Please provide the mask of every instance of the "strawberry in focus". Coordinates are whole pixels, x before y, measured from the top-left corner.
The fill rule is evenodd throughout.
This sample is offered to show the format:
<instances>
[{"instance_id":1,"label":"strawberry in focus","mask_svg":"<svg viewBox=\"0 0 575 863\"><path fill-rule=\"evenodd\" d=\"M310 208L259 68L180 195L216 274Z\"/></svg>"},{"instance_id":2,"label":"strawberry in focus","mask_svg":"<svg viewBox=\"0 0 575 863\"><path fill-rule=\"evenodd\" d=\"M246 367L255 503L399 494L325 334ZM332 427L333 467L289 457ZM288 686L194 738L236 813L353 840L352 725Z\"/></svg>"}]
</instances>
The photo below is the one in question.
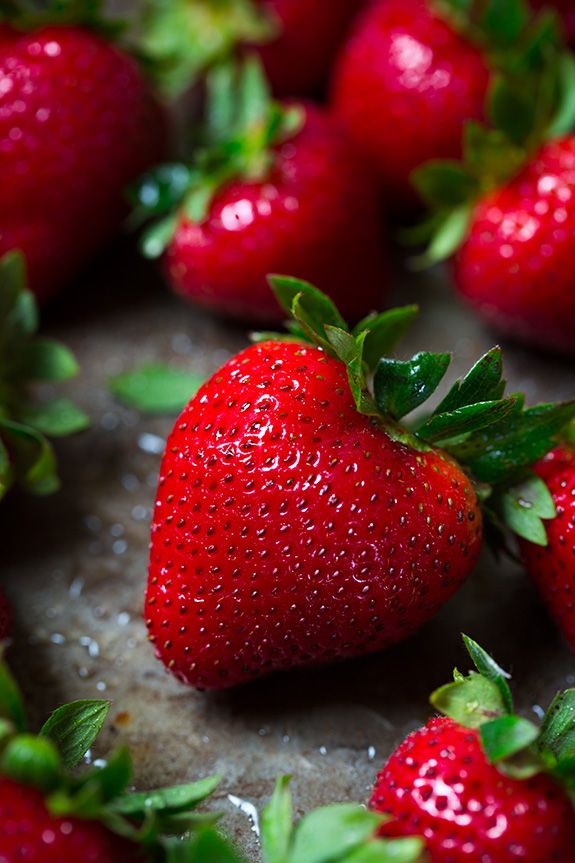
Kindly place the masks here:
<instances>
[{"instance_id":1,"label":"strawberry in focus","mask_svg":"<svg viewBox=\"0 0 575 863\"><path fill-rule=\"evenodd\" d=\"M379 225L380 220L377 195L373 180L344 130L324 109L311 105L273 103L257 62L248 60L237 77L227 68L213 73L207 123L208 142L192 164L162 165L142 178L134 193L135 223L153 216L163 217L144 232L143 252L151 257L163 253L168 281L177 293L221 314L249 321L268 322L282 320L282 310L267 287L266 273L287 271L318 284L355 320L379 304L387 279Z\"/></svg>"},{"instance_id":2,"label":"strawberry in focus","mask_svg":"<svg viewBox=\"0 0 575 863\"><path fill-rule=\"evenodd\" d=\"M575 844L575 824L568 790L572 782L572 750L574 689L560 693L551 705L540 728L514 714L506 675L476 643L465 639L477 670L465 678L456 671L455 682L435 692L431 702L445 716L433 719L412 734L397 748L377 777L369 806L391 818L380 831L386 836L422 835L432 863L462 863L471 859L502 863L572 863Z\"/></svg>"},{"instance_id":3,"label":"strawberry in focus","mask_svg":"<svg viewBox=\"0 0 575 863\"><path fill-rule=\"evenodd\" d=\"M505 500L516 501L513 480L524 475L535 451L546 452L575 409L571 404L525 409L520 395L504 399L500 351L492 350L454 387L426 421L413 432L401 421L432 394L447 371L450 355L424 353L404 362L386 356L413 317L413 306L370 317L351 332L329 299L306 283L279 277L272 280L279 300L294 315L288 340L263 341L240 353L204 384L174 426L162 464L153 524L145 618L157 655L181 680L201 688L224 688L277 670L331 661L379 650L406 637L432 616L462 584L474 567L482 541L482 518L475 486L478 481L489 510L506 511ZM537 488L520 487L532 518L538 519ZM373 393L367 384L373 374Z\"/></svg>"},{"instance_id":4,"label":"strawberry in focus","mask_svg":"<svg viewBox=\"0 0 575 863\"><path fill-rule=\"evenodd\" d=\"M135 60L97 31L99 19L93 9L75 18L66 18L71 7L86 5L68 0L52 13L27 18L23 13L0 13L0 254L17 247L27 255L32 290L43 300L57 291L116 233L125 212L124 187L163 154L164 122L161 112ZM36 22L52 19L57 23L36 26ZM58 26L58 15L66 22Z\"/></svg>"},{"instance_id":5,"label":"strawberry in focus","mask_svg":"<svg viewBox=\"0 0 575 863\"><path fill-rule=\"evenodd\" d=\"M529 573L536 583L544 601L571 648L575 653L575 449L567 443L552 452L536 466L536 472L546 481L557 513L556 518L549 522L547 530L548 544L544 547L535 545L525 540L521 542L521 556Z\"/></svg>"},{"instance_id":6,"label":"strawberry in focus","mask_svg":"<svg viewBox=\"0 0 575 863\"><path fill-rule=\"evenodd\" d=\"M489 74L484 55L471 41L459 34L428 0L375 0L360 17L337 62L332 92L334 108L359 147L372 161L384 184L389 209L400 211L411 208L416 200L410 184L411 171L433 158L457 157L461 151L461 136L466 120L483 118Z\"/></svg>"}]
</instances>

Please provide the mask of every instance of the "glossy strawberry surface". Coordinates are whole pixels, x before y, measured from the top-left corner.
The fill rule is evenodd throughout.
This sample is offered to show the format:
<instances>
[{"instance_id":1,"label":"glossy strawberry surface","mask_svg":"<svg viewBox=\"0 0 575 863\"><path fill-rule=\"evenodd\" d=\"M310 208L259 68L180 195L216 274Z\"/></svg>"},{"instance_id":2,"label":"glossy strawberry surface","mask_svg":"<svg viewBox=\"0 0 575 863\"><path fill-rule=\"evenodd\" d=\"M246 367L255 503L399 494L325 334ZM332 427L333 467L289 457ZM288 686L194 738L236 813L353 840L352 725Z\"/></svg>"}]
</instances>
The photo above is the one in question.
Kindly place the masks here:
<instances>
[{"instance_id":1,"label":"glossy strawberry surface","mask_svg":"<svg viewBox=\"0 0 575 863\"><path fill-rule=\"evenodd\" d=\"M142 863L147 859L136 845L113 834L99 823L73 817L54 818L48 810L40 792L0 776L0 862L5 863L84 863Z\"/></svg>"},{"instance_id":2,"label":"glossy strawberry surface","mask_svg":"<svg viewBox=\"0 0 575 863\"><path fill-rule=\"evenodd\" d=\"M316 0L312 3L307 0L261 0L262 4L278 22L280 32L277 38L258 49L275 94L286 96L302 95L306 96L317 95L326 81L337 51L355 15L364 4L364 0Z\"/></svg>"},{"instance_id":3,"label":"glossy strawberry surface","mask_svg":"<svg viewBox=\"0 0 575 863\"><path fill-rule=\"evenodd\" d=\"M182 214L165 258L169 280L178 293L218 312L242 319L260 321L283 320L285 316L268 287L268 273L286 273L312 282L332 297L345 314L356 319L380 304L386 281L377 193L371 175L345 133L326 111L307 105L304 126L293 138L277 147L274 170L265 182L234 181L222 188L213 201L207 218L198 225Z\"/></svg>"},{"instance_id":4,"label":"glossy strawberry surface","mask_svg":"<svg viewBox=\"0 0 575 863\"><path fill-rule=\"evenodd\" d=\"M378 0L368 7L358 20L336 66L333 88L333 101L337 112L361 148L377 168L386 188L389 207L399 210L411 205L416 198L408 179L415 168L433 158L460 156L463 125L467 119L481 119L489 74L479 51L435 14L426 0Z\"/></svg>"},{"instance_id":5,"label":"glossy strawberry surface","mask_svg":"<svg viewBox=\"0 0 575 863\"><path fill-rule=\"evenodd\" d=\"M575 230L575 136L546 144L521 173L504 187L484 197L475 208L468 237L455 260L455 280L461 295L476 308L485 319L507 335L534 345L571 354L575 353L575 277L573 265L573 234Z\"/></svg>"},{"instance_id":6,"label":"glossy strawberry surface","mask_svg":"<svg viewBox=\"0 0 575 863\"><path fill-rule=\"evenodd\" d=\"M418 452L386 435L376 421L356 413L343 364L316 348L295 343L266 342L244 350L203 386L175 424L163 460L153 521L149 578L145 616L158 656L181 680L202 688L223 688L272 671L325 662L379 650L406 637L431 617L471 573L481 545L481 517L470 482L455 464L434 450Z\"/></svg>"},{"instance_id":7,"label":"glossy strawberry surface","mask_svg":"<svg viewBox=\"0 0 575 863\"><path fill-rule=\"evenodd\" d=\"M549 454L536 468L537 473L545 479L556 505L557 515L555 519L546 522L548 545L543 547L523 541L521 545L522 556L528 571L537 584L543 599L571 648L575 653L575 449L562 447Z\"/></svg>"},{"instance_id":8,"label":"glossy strawberry surface","mask_svg":"<svg viewBox=\"0 0 575 863\"><path fill-rule=\"evenodd\" d=\"M0 255L11 248L20 248L27 256L31 287L42 299L64 285L85 261L117 231L125 210L123 197L126 184L161 155L164 122L134 61L92 32L74 27L52 27L33 32L17 32L0 24Z\"/></svg>"},{"instance_id":9,"label":"glossy strawberry surface","mask_svg":"<svg viewBox=\"0 0 575 863\"><path fill-rule=\"evenodd\" d=\"M432 863L559 863L572 863L575 858L575 823L572 806L566 794L551 777L541 774L527 780L508 778L486 760L477 731L464 728L450 719L436 718L407 738L392 755L378 776L369 806L388 815L393 819L381 830L387 836L422 835Z\"/></svg>"}]
</instances>

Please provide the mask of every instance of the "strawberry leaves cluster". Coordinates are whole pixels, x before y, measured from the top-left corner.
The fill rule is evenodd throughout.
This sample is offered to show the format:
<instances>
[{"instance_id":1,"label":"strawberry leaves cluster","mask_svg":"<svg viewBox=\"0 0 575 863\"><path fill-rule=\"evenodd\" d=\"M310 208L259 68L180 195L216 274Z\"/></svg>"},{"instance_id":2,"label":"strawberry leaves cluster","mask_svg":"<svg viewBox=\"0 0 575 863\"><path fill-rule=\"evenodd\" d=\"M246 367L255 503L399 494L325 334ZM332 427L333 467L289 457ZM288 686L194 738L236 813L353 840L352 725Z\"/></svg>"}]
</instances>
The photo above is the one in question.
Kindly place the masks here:
<instances>
[{"instance_id":1,"label":"strawberry leaves cluster","mask_svg":"<svg viewBox=\"0 0 575 863\"><path fill-rule=\"evenodd\" d=\"M407 233L406 238L416 243L426 243L426 250L419 263L426 266L447 258L457 250L467 235L474 205L480 197L513 178L545 141L567 134L575 125L575 57L565 49L557 16L548 10L534 16L525 0L490 0L486 4L472 0L440 0L439 7L452 23L487 52L493 72L486 103L486 126L471 120L466 126L463 137L463 155L461 160L447 159L434 160L413 171L412 182L432 214L424 224Z\"/></svg>"},{"instance_id":2,"label":"strawberry leaves cluster","mask_svg":"<svg viewBox=\"0 0 575 863\"><path fill-rule=\"evenodd\" d=\"M181 215L195 223L200 223L206 218L213 197L223 185L235 178L256 182L266 178L274 165L273 147L295 135L303 123L303 110L296 106L284 107L272 99L261 65L253 56L239 65L223 64L212 71L207 80L207 106L204 136L192 162L163 164L146 173L130 191L132 207L131 226L136 227L153 218L153 223L143 233L141 244L143 253L150 258L159 257L170 242Z\"/></svg>"},{"instance_id":3,"label":"strawberry leaves cluster","mask_svg":"<svg viewBox=\"0 0 575 863\"><path fill-rule=\"evenodd\" d=\"M287 324L288 336L271 336L306 341L318 346L345 364L350 387L358 412L375 418L389 435L417 449L437 447L455 459L471 477L486 514L496 527L505 528L540 545L547 543L544 520L555 518L555 506L545 483L529 469L555 446L575 414L575 402L541 404L526 408L523 393L505 394L501 351L496 346L481 357L463 378L456 381L436 407L421 416L411 417L436 391L446 375L451 359L450 354L422 352L405 361L388 356L418 312L416 307L408 306L369 316L350 329L330 299L310 284L290 277L272 276L269 281L280 304L292 318ZM256 335L257 340L270 338L269 332Z\"/></svg>"},{"instance_id":4,"label":"strawberry leaves cluster","mask_svg":"<svg viewBox=\"0 0 575 863\"><path fill-rule=\"evenodd\" d=\"M16 29L28 31L49 25L84 26L101 33L109 38L114 38L124 30L123 22L111 19L105 15L102 0L50 0L46 3L41 0L3 0L0 10L0 22L8 24Z\"/></svg>"},{"instance_id":5,"label":"strawberry leaves cluster","mask_svg":"<svg viewBox=\"0 0 575 863\"><path fill-rule=\"evenodd\" d=\"M34 398L31 387L35 383L53 384L68 380L78 374L78 366L71 352L63 345L53 340L37 337L38 315L34 296L25 287L25 260L19 252L10 252L0 259L0 499L16 481L29 492L39 495L53 493L59 485L54 454L47 437L67 436L88 426L88 417L67 398L56 397L40 401Z\"/></svg>"},{"instance_id":6,"label":"strawberry leaves cluster","mask_svg":"<svg viewBox=\"0 0 575 863\"><path fill-rule=\"evenodd\" d=\"M508 776L525 779L542 772L548 772L571 793L575 794L575 689L568 689L558 693L547 710L540 726L516 714L508 681L510 676L472 639L463 636L465 645L476 669L465 676L455 670L454 681L438 689L431 697L431 702L437 710L465 727L477 729L487 760Z\"/></svg>"},{"instance_id":7,"label":"strawberry leaves cluster","mask_svg":"<svg viewBox=\"0 0 575 863\"><path fill-rule=\"evenodd\" d=\"M75 817L97 821L118 835L138 843L146 850L149 860L160 863L183 860L187 842L175 838L210 825L218 817L212 813L196 813L194 808L213 792L220 780L216 775L194 783L142 793L125 791L132 780L132 766L128 750L123 746L113 754L104 766L80 772L71 772L81 761L101 730L110 708L110 702L99 700L79 700L62 706L52 713L36 736L28 731L25 709L18 687L5 664L0 661L0 775L43 792L48 809L54 817Z\"/></svg>"}]
</instances>

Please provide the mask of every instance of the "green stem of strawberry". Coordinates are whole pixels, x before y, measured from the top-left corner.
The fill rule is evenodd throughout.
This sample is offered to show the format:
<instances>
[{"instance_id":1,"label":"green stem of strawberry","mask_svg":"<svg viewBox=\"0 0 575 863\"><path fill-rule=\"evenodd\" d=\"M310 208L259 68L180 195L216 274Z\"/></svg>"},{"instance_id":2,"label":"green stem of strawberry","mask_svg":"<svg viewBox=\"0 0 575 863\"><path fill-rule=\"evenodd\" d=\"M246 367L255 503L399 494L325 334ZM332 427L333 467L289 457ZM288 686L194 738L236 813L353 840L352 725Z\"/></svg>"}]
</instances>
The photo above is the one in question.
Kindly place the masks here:
<instances>
[{"instance_id":1,"label":"green stem of strawberry","mask_svg":"<svg viewBox=\"0 0 575 863\"><path fill-rule=\"evenodd\" d=\"M487 352L462 379L456 381L443 399L423 420L411 421L407 418L433 395L444 378L450 363L450 354L422 352L407 360L399 360L388 356L416 315L417 307L410 306L368 316L351 331L330 299L310 284L290 277L270 276L270 283L280 304L292 318L287 324L288 335L272 338L306 341L316 345L345 364L350 388L358 411L373 418L389 436L419 450L437 448L458 462L474 483L477 495L492 526L500 532L508 530L544 546L547 540L544 521L555 517L555 508L546 484L532 472L530 467L554 447L575 415L575 401L526 407L523 394L506 395L501 350L496 347ZM269 339L270 333L254 335L255 340Z\"/></svg>"}]
</instances>

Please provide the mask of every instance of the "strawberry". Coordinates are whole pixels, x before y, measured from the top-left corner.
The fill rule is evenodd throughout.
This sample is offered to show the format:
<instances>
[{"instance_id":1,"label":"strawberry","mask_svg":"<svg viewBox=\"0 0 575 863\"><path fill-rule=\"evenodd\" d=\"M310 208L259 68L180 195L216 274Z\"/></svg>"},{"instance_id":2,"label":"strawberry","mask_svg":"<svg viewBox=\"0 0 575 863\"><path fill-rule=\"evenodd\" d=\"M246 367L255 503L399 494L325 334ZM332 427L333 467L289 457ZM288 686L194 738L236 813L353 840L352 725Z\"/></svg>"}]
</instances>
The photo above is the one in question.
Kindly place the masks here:
<instances>
[{"instance_id":1,"label":"strawberry","mask_svg":"<svg viewBox=\"0 0 575 863\"><path fill-rule=\"evenodd\" d=\"M455 682L437 691L432 698L433 705L447 716L433 719L412 734L397 748L377 777L369 806L393 819L383 825L382 834L393 837L420 834L424 839L431 863L461 863L472 860L494 863L572 863L575 844L575 821L568 791L573 786L573 746L575 689L560 693L550 706L541 728L514 714L505 672L474 642L466 638L466 644L478 670L465 677L455 672Z\"/></svg>"},{"instance_id":2,"label":"strawberry","mask_svg":"<svg viewBox=\"0 0 575 863\"><path fill-rule=\"evenodd\" d=\"M411 171L431 158L456 157L460 154L462 129L466 119L482 119L484 102L489 80L488 68L483 52L452 26L450 20L440 14L440 5L426 0L376 0L361 15L337 62L333 84L333 105L359 146L372 161L384 183L389 208L403 210L413 205L414 197L409 181ZM443 7L462 5L448 2Z\"/></svg>"},{"instance_id":3,"label":"strawberry","mask_svg":"<svg viewBox=\"0 0 575 863\"><path fill-rule=\"evenodd\" d=\"M481 494L488 515L517 524L518 493L538 526L540 482L526 472L529 464L554 446L557 433L575 412L573 403L524 409L521 396L503 397L500 350L490 351L448 394L429 417L411 431L400 422L435 390L449 366L449 355L423 353L406 362L385 356L415 314L412 306L369 317L351 333L333 304L312 286L283 276L272 279L279 301L295 315L291 333L283 340L265 340L241 352L203 385L175 424L162 464L153 524L145 618L158 656L181 680L201 688L225 688L275 670L320 663L379 650L406 637L433 615L471 573L481 547L482 518L477 494Z\"/></svg>"},{"instance_id":4,"label":"strawberry","mask_svg":"<svg viewBox=\"0 0 575 863\"><path fill-rule=\"evenodd\" d=\"M279 96L314 96L320 93L326 82L337 51L353 19L366 0L316 0L311 4L305 0L195 0L145 0L141 43L145 52L158 69L163 87L171 96L183 93L217 63L235 58L248 51L260 55L274 93Z\"/></svg>"},{"instance_id":5,"label":"strawberry","mask_svg":"<svg viewBox=\"0 0 575 863\"><path fill-rule=\"evenodd\" d=\"M32 398L31 385L39 382L54 383L66 380L78 374L78 366L74 357L65 346L54 340L36 337L37 311L34 295L26 288L25 261L20 252L12 251L0 258L0 501L15 483L36 495L50 494L58 489L59 484L54 453L48 438L65 436L85 429L89 423L87 415L66 397L39 400Z\"/></svg>"},{"instance_id":6,"label":"strawberry","mask_svg":"<svg viewBox=\"0 0 575 863\"><path fill-rule=\"evenodd\" d=\"M111 756L106 766L81 773L70 771L83 757L100 731L110 707L110 702L88 700L72 702L57 709L48 719L37 736L26 731L26 716L19 691L5 664L0 663L0 716L2 720L2 740L0 746L0 860L4 863L79 863L165 863L178 859L190 859L195 840L193 835L182 841L175 836L202 826L202 817L191 810L214 790L220 777L209 777L196 783L145 793L129 793L124 790L131 780L131 759L125 746Z\"/></svg>"},{"instance_id":7,"label":"strawberry","mask_svg":"<svg viewBox=\"0 0 575 863\"><path fill-rule=\"evenodd\" d=\"M211 140L192 165L178 164L163 166L144 176L134 194L136 223L158 214L163 218L144 233L143 250L150 257L165 251L164 264L169 282L179 294L223 314L251 321L280 321L283 312L267 288L266 273L288 269L301 278L312 279L338 301L355 320L378 303L386 278L378 224L378 201L371 177L345 133L327 112L312 105L278 105L271 101L259 65L248 60L233 84L228 68L213 74L209 125Z\"/></svg>"},{"instance_id":8,"label":"strawberry","mask_svg":"<svg viewBox=\"0 0 575 863\"><path fill-rule=\"evenodd\" d=\"M0 641L5 640L9 634L11 621L9 605L4 593L0 588Z\"/></svg>"},{"instance_id":9,"label":"strawberry","mask_svg":"<svg viewBox=\"0 0 575 863\"><path fill-rule=\"evenodd\" d=\"M135 60L108 39L92 0L55 0L53 10L42 13L4 11L0 15L0 191L0 253L20 248L28 258L32 290L42 299L56 292L115 234L124 215L123 188L162 155L164 119Z\"/></svg>"},{"instance_id":10,"label":"strawberry","mask_svg":"<svg viewBox=\"0 0 575 863\"><path fill-rule=\"evenodd\" d=\"M575 451L570 445L564 445L551 453L536 466L535 470L545 481L552 497L551 510L556 509L556 518L549 522L547 529L548 543L545 547L537 546L525 540L521 543L522 558L529 573L535 581L547 606L571 648L575 652Z\"/></svg>"}]
</instances>

